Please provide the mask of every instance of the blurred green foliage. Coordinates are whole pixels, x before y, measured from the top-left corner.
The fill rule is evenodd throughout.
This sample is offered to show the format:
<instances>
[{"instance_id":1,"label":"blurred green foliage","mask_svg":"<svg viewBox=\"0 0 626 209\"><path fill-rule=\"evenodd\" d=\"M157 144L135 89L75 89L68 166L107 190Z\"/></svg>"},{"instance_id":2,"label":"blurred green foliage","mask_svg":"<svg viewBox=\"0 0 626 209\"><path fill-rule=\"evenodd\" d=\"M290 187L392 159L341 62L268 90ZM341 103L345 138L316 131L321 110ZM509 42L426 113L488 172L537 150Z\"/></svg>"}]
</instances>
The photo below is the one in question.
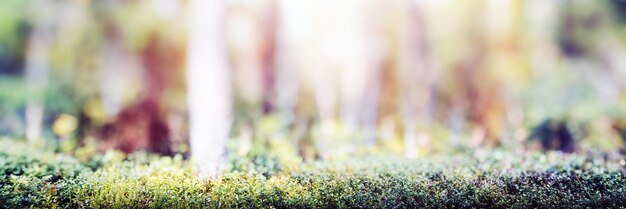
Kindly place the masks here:
<instances>
[{"instance_id":1,"label":"blurred green foliage","mask_svg":"<svg viewBox=\"0 0 626 209\"><path fill-rule=\"evenodd\" d=\"M25 95L32 96L32 98L42 98L44 108L48 111L54 113L70 113L75 114L80 111L82 99L80 96L75 95L74 90L69 86L62 82L55 80L42 92L37 92L29 90L25 84L24 80L8 76L0 76L0 110L5 112L16 111L26 106L29 97L25 97Z\"/></svg>"},{"instance_id":2,"label":"blurred green foliage","mask_svg":"<svg viewBox=\"0 0 626 209\"><path fill-rule=\"evenodd\" d=\"M6 76L0 76L0 111L4 112L5 111L14 111L26 105L26 97L23 96L28 94L23 80L17 78Z\"/></svg>"},{"instance_id":3,"label":"blurred green foliage","mask_svg":"<svg viewBox=\"0 0 626 209\"><path fill-rule=\"evenodd\" d=\"M5 54L3 53L11 52L11 50L17 50L18 46L17 44L20 40L25 38L22 34L25 29L25 21L24 23L26 6L27 1L17 0L6 0L1 2L0 3L0 24L0 53Z\"/></svg>"},{"instance_id":4,"label":"blurred green foliage","mask_svg":"<svg viewBox=\"0 0 626 209\"><path fill-rule=\"evenodd\" d=\"M517 35L507 38L506 51L485 43L484 48L466 44L469 39L452 39L461 42L440 52L436 49L447 44L433 38L431 59L441 65L436 72L430 103L431 118L426 125L420 124L420 131L431 136L432 142L419 148L422 154L445 152L451 146L470 147L474 126L493 126L497 129L506 129L498 140L508 148L517 148L519 140L533 134L532 130L546 120L563 120L575 132L576 140L584 148L609 150L624 147L624 141L613 136L616 132L606 131L602 120L623 120L626 116L626 104L621 79L603 79L606 72L614 73L606 77L619 77L620 69L604 63L617 52L606 47L614 45L613 39L626 40L618 22L624 22L624 1L568 1L558 5L559 14L546 21L558 26L545 31L546 40L533 40L532 22L521 21L510 31ZM0 69L0 116L12 115L0 119L0 130L4 120L14 124L23 124L24 110L29 98L43 101L46 116L43 127L48 130L55 116L64 113L77 117L88 108L87 120L97 121L97 126L115 120L115 116L105 115L102 95L107 86L125 83L120 79L104 83L101 79L111 67L135 68L130 66L105 63L105 46L118 44L141 66L148 62L142 59L150 50L150 44L162 42L183 48L187 44L185 24L179 24L182 19L159 17L151 1L122 1L115 3L103 1L54 2L71 13L59 15L50 38L48 82L43 92L31 92L20 75L24 72L23 65ZM284 161L297 162L299 138L323 138L307 133L292 137L294 126L284 125L291 122L274 115L265 115L261 110L264 102L256 101L249 105L235 97L233 135L237 136L244 125L250 127L252 148L241 151L234 145L230 146L239 154L232 156L250 161ZM22 63L26 58L24 52L33 20L30 16L36 1L7 0L0 3L0 63L4 58ZM156 86L164 92L159 101L167 113L176 112L185 115L184 71L166 72L169 86ZM402 129L406 128L399 120L388 135L379 134L375 145L355 152L403 154ZM365 144L362 133L337 125L326 143L327 147L340 149ZM123 105L130 105L142 98L138 95L145 92L142 71L120 95ZM506 64L490 70L487 63L479 64L473 71L460 70L445 63L462 58L480 63L490 59L503 59ZM556 50L552 69L539 70L532 66L534 49L550 51L552 46ZM485 118L498 117L493 124L477 124L468 117L476 112L484 112ZM615 98L605 99L599 84L614 83ZM469 34L476 33L488 42L495 40L474 27L459 27ZM487 103L506 103L502 115ZM586 53L575 56L568 54L569 46ZM155 51L165 51L174 57L175 52L156 44ZM472 48L472 54L482 54L463 58L464 48ZM480 84L468 91L464 79ZM302 114L315 115L315 101L311 99L309 113ZM527 3L518 2L515 10L533 13L521 7ZM388 118L398 119L404 116L397 111ZM377 132L381 129L381 121L385 119L381 111ZM458 9L467 10L469 5L459 4ZM3 131L12 135L24 135L20 132ZM181 134L181 144L186 144L186 135ZM484 98L476 98L475 92L485 94ZM187 122L180 122L182 133ZM456 102L454 97L469 97ZM457 20L459 25L472 23ZM491 94L488 88L499 89ZM428 26L424 31L437 30ZM427 7L419 9L428 14ZM482 101L472 105L472 100ZM467 109L468 105L479 107Z\"/></svg>"}]
</instances>

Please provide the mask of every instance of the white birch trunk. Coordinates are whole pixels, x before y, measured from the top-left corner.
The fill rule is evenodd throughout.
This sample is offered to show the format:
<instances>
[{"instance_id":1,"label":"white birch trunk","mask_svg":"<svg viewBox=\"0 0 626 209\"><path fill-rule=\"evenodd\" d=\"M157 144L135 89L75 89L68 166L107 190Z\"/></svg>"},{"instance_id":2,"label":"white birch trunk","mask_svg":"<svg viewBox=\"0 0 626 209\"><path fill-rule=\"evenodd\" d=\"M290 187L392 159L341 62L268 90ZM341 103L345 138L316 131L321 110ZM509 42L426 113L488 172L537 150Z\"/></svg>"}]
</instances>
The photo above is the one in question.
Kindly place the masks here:
<instances>
[{"instance_id":1,"label":"white birch trunk","mask_svg":"<svg viewBox=\"0 0 626 209\"><path fill-rule=\"evenodd\" d=\"M27 103L26 112L26 132L25 134L28 141L40 140L43 126L44 108L42 103L48 77L49 65L49 52L57 19L55 11L61 9L58 4L51 1L42 0L32 2L31 14L33 29L29 37L25 70L25 77L30 93Z\"/></svg>"},{"instance_id":2,"label":"white birch trunk","mask_svg":"<svg viewBox=\"0 0 626 209\"><path fill-rule=\"evenodd\" d=\"M429 106L431 94L430 91L433 81L433 71L430 60L427 42L428 40L425 28L424 18L422 14L421 6L418 2L398 4L397 11L400 25L397 29L398 48L397 57L397 63L399 80L401 89L400 108L404 125L404 132L405 154L406 158L417 158L421 149L427 149L430 143L430 135L423 129L430 121L430 111Z\"/></svg>"},{"instance_id":3,"label":"white birch trunk","mask_svg":"<svg viewBox=\"0 0 626 209\"><path fill-rule=\"evenodd\" d=\"M189 7L189 38L187 71L188 99L190 123L190 141L192 157L197 164L197 168L201 175L211 177L218 176L223 167L225 158L225 151L231 127L231 105L232 101L229 73L223 45L222 28L222 20L224 8L224 1L218 0L191 0Z\"/></svg>"},{"instance_id":4,"label":"white birch trunk","mask_svg":"<svg viewBox=\"0 0 626 209\"><path fill-rule=\"evenodd\" d=\"M44 90L48 75L48 70L49 58L48 56L49 44L46 37L42 37L41 33L37 32L37 27L29 39L25 72L26 70L26 82L29 89L30 95L27 102L26 113L26 137L28 141L32 142L40 139L43 125L44 108L42 103Z\"/></svg>"},{"instance_id":5,"label":"white birch trunk","mask_svg":"<svg viewBox=\"0 0 626 209\"><path fill-rule=\"evenodd\" d=\"M138 62L132 53L124 49L124 47L119 38L108 37L106 45L102 47L102 68L100 74L99 87L106 118L113 118L122 110L124 103L124 93L132 89L132 85L140 81L140 76L138 71L142 66Z\"/></svg>"}]
</instances>

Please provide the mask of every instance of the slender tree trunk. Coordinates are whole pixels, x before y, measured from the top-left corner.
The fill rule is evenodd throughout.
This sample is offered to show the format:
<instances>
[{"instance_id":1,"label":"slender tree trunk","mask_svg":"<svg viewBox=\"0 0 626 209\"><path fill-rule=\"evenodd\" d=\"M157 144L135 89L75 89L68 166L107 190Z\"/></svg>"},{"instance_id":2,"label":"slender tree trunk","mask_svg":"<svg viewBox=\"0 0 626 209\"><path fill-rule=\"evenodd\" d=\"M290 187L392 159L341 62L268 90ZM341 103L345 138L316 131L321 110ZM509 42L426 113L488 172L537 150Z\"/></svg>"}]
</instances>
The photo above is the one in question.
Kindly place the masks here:
<instances>
[{"instance_id":1,"label":"slender tree trunk","mask_svg":"<svg viewBox=\"0 0 626 209\"><path fill-rule=\"evenodd\" d=\"M31 142L40 139L43 125L44 108L42 103L44 90L48 75L48 69L49 59L48 55L49 45L47 38L38 31L39 29L35 28L35 32L30 37L28 48L26 66L26 81L31 95L29 96L26 109L26 138Z\"/></svg>"},{"instance_id":2,"label":"slender tree trunk","mask_svg":"<svg viewBox=\"0 0 626 209\"><path fill-rule=\"evenodd\" d=\"M430 137L428 133L424 128L430 121L431 109L430 111L431 95L431 89L433 84L434 74L430 61L430 56L429 47L427 43L426 27L420 4L414 3L398 4L395 10L397 13L398 22L403 23L397 25L396 48L396 62L398 80L400 83L400 93L399 108L404 125L404 131L403 135L405 156L408 158L416 158L421 150L429 149Z\"/></svg>"},{"instance_id":3,"label":"slender tree trunk","mask_svg":"<svg viewBox=\"0 0 626 209\"><path fill-rule=\"evenodd\" d=\"M191 0L189 6L190 10L189 25L190 30L189 34L187 71L188 99L190 123L190 141L192 158L196 161L200 174L205 176L214 177L223 169L225 150L231 126L231 106L232 100L229 73L223 46L223 38L221 34L224 1L218 0Z\"/></svg>"},{"instance_id":4,"label":"slender tree trunk","mask_svg":"<svg viewBox=\"0 0 626 209\"><path fill-rule=\"evenodd\" d=\"M123 98L124 91L127 91L128 83L133 82L129 79L136 78L132 75L136 74L132 61L134 55L125 50L119 37L110 37L115 35L110 35L106 40L107 44L102 47L102 55L103 67L100 72L100 92L105 114L107 118L114 118L123 108L124 103Z\"/></svg>"},{"instance_id":5,"label":"slender tree trunk","mask_svg":"<svg viewBox=\"0 0 626 209\"><path fill-rule=\"evenodd\" d=\"M40 139L43 126L44 108L42 102L48 78L49 64L49 51L55 26L55 20L59 18L54 17L56 9L61 9L57 4L51 1L41 0L32 2L34 6L32 8L32 21L33 29L29 37L25 69L26 82L30 92L26 109L26 138L30 141L34 141Z\"/></svg>"}]
</instances>

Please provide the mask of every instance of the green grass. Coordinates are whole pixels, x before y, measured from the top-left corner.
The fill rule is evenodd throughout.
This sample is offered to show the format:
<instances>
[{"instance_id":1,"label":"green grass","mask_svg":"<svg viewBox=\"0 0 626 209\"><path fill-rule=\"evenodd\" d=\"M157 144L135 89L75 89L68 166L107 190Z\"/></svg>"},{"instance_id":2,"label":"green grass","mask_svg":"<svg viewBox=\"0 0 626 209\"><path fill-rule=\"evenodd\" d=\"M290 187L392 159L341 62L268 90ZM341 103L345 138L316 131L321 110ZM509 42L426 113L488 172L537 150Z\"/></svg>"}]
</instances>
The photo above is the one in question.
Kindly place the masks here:
<instances>
[{"instance_id":1,"label":"green grass","mask_svg":"<svg viewBox=\"0 0 626 209\"><path fill-rule=\"evenodd\" d=\"M435 156L411 161L407 160L375 157L280 166L265 170L263 165L248 166L243 169L233 167L219 178L210 180L195 177L189 163L179 157L156 157L143 154L138 154L125 157L111 153L85 161L80 161L67 155L57 154L31 146L18 146L5 142L0 144L0 207L7 208L220 208L472 208L618 208L626 206L626 183L623 156L567 155L556 153L518 155L498 150L486 151L482 150L449 156Z\"/></svg>"}]
</instances>

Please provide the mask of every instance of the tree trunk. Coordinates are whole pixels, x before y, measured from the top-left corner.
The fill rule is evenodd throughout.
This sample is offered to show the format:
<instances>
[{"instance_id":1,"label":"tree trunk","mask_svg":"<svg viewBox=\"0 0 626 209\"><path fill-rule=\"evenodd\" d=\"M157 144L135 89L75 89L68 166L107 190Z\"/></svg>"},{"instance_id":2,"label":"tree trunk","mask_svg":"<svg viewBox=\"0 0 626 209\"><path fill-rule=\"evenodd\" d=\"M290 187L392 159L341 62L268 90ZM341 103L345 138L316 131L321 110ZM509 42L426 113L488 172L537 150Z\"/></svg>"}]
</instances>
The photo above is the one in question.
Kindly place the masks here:
<instances>
[{"instance_id":1,"label":"tree trunk","mask_svg":"<svg viewBox=\"0 0 626 209\"><path fill-rule=\"evenodd\" d=\"M43 123L44 110L42 102L45 85L48 75L48 69L49 59L48 55L49 45L46 37L42 37L35 27L35 32L30 35L30 39L28 44L28 48L26 66L26 81L31 95L28 99L26 110L26 137L28 141L35 141L41 138L41 135Z\"/></svg>"},{"instance_id":2,"label":"tree trunk","mask_svg":"<svg viewBox=\"0 0 626 209\"><path fill-rule=\"evenodd\" d=\"M25 68L25 74L26 82L30 92L26 109L26 138L30 141L34 141L40 139L43 126L44 108L42 103L48 77L49 65L49 51L55 27L55 20L57 19L55 11L59 9L57 3L42 0L33 2L32 15L32 31L29 36L27 54Z\"/></svg>"},{"instance_id":3,"label":"tree trunk","mask_svg":"<svg viewBox=\"0 0 626 209\"><path fill-rule=\"evenodd\" d=\"M218 0L207 1L203 0L190 0L189 35L187 72L188 98L190 125L190 141L192 157L197 164L198 171L204 176L215 177L223 169L225 150L231 126L231 106L232 100L229 73L223 46L223 38L221 32L222 21L224 6L224 1Z\"/></svg>"}]
</instances>

